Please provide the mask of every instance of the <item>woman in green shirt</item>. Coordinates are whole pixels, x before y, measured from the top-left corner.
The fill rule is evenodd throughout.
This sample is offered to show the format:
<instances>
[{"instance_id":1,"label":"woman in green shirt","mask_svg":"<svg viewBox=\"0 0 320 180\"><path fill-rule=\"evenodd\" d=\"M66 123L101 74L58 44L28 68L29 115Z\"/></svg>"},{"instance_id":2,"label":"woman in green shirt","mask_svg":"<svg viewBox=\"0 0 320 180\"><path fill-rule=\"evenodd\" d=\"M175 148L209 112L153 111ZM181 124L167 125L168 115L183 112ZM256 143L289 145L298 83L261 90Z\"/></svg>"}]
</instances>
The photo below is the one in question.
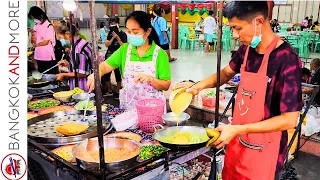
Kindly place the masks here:
<instances>
[{"instance_id":1,"label":"woman in green shirt","mask_svg":"<svg viewBox=\"0 0 320 180\"><path fill-rule=\"evenodd\" d=\"M149 16L144 11L133 11L126 19L126 23L128 42L124 44L116 51L104 62L99 65L99 72L100 77L112 71L117 68L119 68L123 79L123 89L120 90L119 98L121 107L126 109L135 111L135 102L141 99L154 98L158 98L167 101L162 91L169 89L171 82L171 78L169 60L166 52L159 47L159 38L152 26ZM88 78L88 88L90 93L94 88L94 77L92 73Z\"/></svg>"}]
</instances>

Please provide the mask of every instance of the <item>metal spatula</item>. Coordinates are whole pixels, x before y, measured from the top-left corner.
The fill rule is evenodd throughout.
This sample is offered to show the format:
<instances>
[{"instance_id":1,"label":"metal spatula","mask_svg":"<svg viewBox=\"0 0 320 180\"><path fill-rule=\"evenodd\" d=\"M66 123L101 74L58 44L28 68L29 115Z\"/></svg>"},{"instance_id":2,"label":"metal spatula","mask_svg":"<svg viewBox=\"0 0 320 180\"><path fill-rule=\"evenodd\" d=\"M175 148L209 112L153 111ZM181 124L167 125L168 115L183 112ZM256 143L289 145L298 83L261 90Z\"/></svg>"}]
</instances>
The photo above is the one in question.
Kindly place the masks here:
<instances>
[{"instance_id":1,"label":"metal spatula","mask_svg":"<svg viewBox=\"0 0 320 180\"><path fill-rule=\"evenodd\" d=\"M60 64L56 64L56 65L48 69L41 73L38 71L33 71L32 73L32 77L37 80L43 79L42 78L43 74L44 74L54 68L58 66Z\"/></svg>"},{"instance_id":2,"label":"metal spatula","mask_svg":"<svg viewBox=\"0 0 320 180\"><path fill-rule=\"evenodd\" d=\"M47 73L47 72L56 67L60 64L58 62L57 64L41 73L38 71L33 71L32 73L32 77L37 80L43 79L42 78L43 74ZM66 54L63 54L62 59L63 61L63 59L65 55Z\"/></svg>"}]
</instances>

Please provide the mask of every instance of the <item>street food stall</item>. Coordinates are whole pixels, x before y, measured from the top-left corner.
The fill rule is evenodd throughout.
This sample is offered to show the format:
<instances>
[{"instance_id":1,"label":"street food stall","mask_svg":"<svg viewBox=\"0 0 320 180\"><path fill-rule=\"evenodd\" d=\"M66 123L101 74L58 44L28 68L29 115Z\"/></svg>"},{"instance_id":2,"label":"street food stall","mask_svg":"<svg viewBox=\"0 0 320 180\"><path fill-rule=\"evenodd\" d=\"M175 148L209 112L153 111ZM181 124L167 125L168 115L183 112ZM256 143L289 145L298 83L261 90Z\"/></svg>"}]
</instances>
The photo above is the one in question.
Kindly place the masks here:
<instances>
[{"instance_id":1,"label":"street food stall","mask_svg":"<svg viewBox=\"0 0 320 180\"><path fill-rule=\"evenodd\" d=\"M137 113L133 113L110 104L104 104L101 92L98 68L97 52L93 51L95 82L95 94L89 94L78 88L70 91L68 85L56 83L53 75L44 75L40 80L28 79L28 161L29 165L28 174L31 179L142 179L218 179L223 165L223 149L218 150L207 146L208 142L218 138L219 134L215 134L211 128L206 128L211 121L210 127L217 127L219 122L230 123L225 121L228 117L232 116L232 106L235 97L233 92L222 110L220 107L221 99L225 99L225 94L221 95L219 80L216 88L203 92L203 96L190 99L189 108L185 107L186 112L177 117L163 111L166 103L153 99L146 99L136 102ZM93 49L97 49L96 22L94 11L94 1L89 1L91 37ZM217 78L220 79L221 56L222 17L220 16L218 32L217 55ZM169 105L172 110L172 95L183 94L183 90L168 92ZM207 119L206 123L193 120L198 115L202 115L198 119ZM292 138L294 139L299 132L302 120ZM236 92L235 87L229 91ZM300 119L304 119L304 113ZM199 108L204 106L208 108ZM311 106L308 104L307 109Z\"/></svg>"},{"instance_id":2,"label":"street food stall","mask_svg":"<svg viewBox=\"0 0 320 180\"><path fill-rule=\"evenodd\" d=\"M191 117L187 114L183 118L182 125L177 126L171 122L173 117L164 117L159 114L148 114L148 112L155 112L155 108L164 110L165 102L149 102L139 102L138 118L123 109L107 104L102 105L103 101L99 86L97 53L93 50L95 79L96 85L95 94L91 95L78 88L69 92L68 85L55 83L55 75L43 75L39 81L30 76L28 80L28 120L28 145L29 167L29 176L37 179L42 176L46 179L132 179L150 179L161 176L165 179L171 178L176 179L189 179L208 176L212 170L210 165L213 155L218 153L205 146L209 138L203 124L188 119ZM94 2L90 1L89 6L93 49L97 49L96 32L96 22L94 12ZM151 126L147 116L152 120L157 119L159 126ZM128 126L128 121L133 118L138 119ZM219 101L216 105L219 111ZM217 174L214 173L210 180ZM219 113L215 116L219 119ZM135 124L138 123L139 129ZM226 112L220 115L224 116Z\"/></svg>"}]
</instances>

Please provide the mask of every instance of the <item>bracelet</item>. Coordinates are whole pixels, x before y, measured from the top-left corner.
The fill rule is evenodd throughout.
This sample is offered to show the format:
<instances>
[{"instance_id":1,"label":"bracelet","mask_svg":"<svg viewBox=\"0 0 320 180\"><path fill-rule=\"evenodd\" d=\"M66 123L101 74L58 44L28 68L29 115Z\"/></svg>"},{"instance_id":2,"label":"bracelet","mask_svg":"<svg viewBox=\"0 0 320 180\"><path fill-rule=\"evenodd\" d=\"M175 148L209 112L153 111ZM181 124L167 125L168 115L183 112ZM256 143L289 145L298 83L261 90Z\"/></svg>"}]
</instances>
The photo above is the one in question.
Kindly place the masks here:
<instances>
[{"instance_id":1,"label":"bracelet","mask_svg":"<svg viewBox=\"0 0 320 180\"><path fill-rule=\"evenodd\" d=\"M181 81L181 83L186 82L188 82L197 83L192 80L183 80L185 81Z\"/></svg>"}]
</instances>

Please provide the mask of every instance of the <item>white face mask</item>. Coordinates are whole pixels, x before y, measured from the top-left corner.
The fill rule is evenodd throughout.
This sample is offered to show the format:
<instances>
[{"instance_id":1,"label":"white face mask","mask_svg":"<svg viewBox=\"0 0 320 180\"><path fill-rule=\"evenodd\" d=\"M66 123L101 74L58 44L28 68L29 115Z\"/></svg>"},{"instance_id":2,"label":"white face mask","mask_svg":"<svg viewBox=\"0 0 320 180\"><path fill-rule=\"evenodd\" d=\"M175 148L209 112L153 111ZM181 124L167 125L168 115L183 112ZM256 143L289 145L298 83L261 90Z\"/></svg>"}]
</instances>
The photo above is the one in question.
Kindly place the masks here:
<instances>
[{"instance_id":1,"label":"white face mask","mask_svg":"<svg viewBox=\"0 0 320 180\"><path fill-rule=\"evenodd\" d=\"M311 73L313 75L317 72L314 70L312 70Z\"/></svg>"},{"instance_id":2,"label":"white face mask","mask_svg":"<svg viewBox=\"0 0 320 180\"><path fill-rule=\"evenodd\" d=\"M40 23L40 20L36 19L34 19L34 21L36 24Z\"/></svg>"}]
</instances>

